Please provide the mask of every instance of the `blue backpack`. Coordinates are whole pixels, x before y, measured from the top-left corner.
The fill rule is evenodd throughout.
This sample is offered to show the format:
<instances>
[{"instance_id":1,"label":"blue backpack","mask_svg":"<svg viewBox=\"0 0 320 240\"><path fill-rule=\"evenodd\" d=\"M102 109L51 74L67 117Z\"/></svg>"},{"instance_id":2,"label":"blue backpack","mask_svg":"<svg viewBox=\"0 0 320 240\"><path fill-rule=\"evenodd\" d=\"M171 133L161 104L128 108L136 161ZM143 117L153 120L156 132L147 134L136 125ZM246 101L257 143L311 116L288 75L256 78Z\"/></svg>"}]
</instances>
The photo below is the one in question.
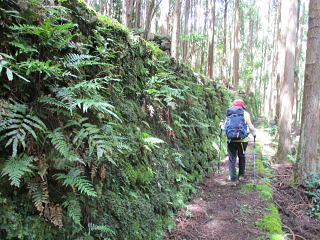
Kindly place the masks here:
<instances>
[{"instance_id":1,"label":"blue backpack","mask_svg":"<svg viewBox=\"0 0 320 240\"><path fill-rule=\"evenodd\" d=\"M244 115L244 111L242 107L237 106L233 106L227 109L227 118L225 126L225 132L229 140L240 140L246 138L249 134L247 125L245 122Z\"/></svg>"}]
</instances>

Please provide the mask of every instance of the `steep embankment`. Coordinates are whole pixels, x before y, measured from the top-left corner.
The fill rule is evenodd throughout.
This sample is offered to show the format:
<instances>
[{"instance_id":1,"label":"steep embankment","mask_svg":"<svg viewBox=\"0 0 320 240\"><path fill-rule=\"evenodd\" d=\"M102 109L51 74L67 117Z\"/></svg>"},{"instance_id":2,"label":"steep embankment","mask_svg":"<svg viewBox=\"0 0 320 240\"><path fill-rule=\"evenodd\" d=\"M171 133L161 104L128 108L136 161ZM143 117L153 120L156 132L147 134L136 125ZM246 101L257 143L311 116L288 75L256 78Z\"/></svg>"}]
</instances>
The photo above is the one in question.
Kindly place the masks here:
<instances>
[{"instance_id":1,"label":"steep embankment","mask_svg":"<svg viewBox=\"0 0 320 240\"><path fill-rule=\"evenodd\" d=\"M180 206L194 190L193 184L199 181L209 170L209 163L216 159L217 151L211 142L218 142L218 123L229 101L228 92L214 82L206 83L187 68L166 56L156 45L131 35L128 30L113 19L99 16L81 1L55 1L62 5L41 7L31 4L36 1L19 1L20 5L11 0L0 2L0 58L0 69L2 82L0 86L0 130L1 134L0 159L1 178L0 211L0 239L162 239L164 229L172 223L173 212Z\"/></svg>"}]
</instances>

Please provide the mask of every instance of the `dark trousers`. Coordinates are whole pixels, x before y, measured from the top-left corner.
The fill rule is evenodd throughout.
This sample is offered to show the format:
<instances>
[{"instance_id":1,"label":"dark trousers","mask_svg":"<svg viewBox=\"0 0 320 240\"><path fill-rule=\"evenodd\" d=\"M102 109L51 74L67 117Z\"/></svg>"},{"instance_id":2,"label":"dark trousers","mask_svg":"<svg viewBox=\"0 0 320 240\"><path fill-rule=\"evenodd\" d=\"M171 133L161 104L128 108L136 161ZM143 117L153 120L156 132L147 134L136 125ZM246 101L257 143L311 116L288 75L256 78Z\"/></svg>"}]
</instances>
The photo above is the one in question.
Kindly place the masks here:
<instances>
[{"instance_id":1,"label":"dark trousers","mask_svg":"<svg viewBox=\"0 0 320 240\"><path fill-rule=\"evenodd\" d=\"M236 167L236 163L237 155L239 158L239 175L237 176L241 176L245 174L245 152L248 145L248 142L228 142L228 147L229 165L229 169L231 181L235 181L237 180Z\"/></svg>"}]
</instances>

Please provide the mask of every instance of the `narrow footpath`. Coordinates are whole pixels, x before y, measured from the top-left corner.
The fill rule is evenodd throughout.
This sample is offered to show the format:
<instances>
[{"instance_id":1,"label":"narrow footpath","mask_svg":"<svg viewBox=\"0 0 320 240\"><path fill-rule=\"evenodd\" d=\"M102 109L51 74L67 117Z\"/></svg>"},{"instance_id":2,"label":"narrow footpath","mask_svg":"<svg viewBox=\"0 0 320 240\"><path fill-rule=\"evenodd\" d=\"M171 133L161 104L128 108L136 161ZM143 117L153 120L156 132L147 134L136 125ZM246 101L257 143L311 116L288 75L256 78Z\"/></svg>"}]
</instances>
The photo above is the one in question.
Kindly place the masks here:
<instances>
[{"instance_id":1,"label":"narrow footpath","mask_svg":"<svg viewBox=\"0 0 320 240\"><path fill-rule=\"evenodd\" d=\"M220 173L211 173L206 177L202 183L197 186L197 191L187 205L178 212L176 216L176 227L167 234L167 239L174 240L242 240L266 239L266 233L256 226L258 221L262 219L268 207L266 198L261 196L257 191L244 191L245 187L249 183L253 183L253 143L249 143L246 155L247 162L246 165L246 175L248 179L245 183L240 183L235 186L230 185L228 181L228 160L226 156L222 162ZM257 140L264 139L265 152L270 158L274 153L270 147L271 139L267 133L258 129L257 136ZM256 155L257 159L263 157L261 153ZM258 181L262 181L262 176L258 176Z\"/></svg>"}]
</instances>

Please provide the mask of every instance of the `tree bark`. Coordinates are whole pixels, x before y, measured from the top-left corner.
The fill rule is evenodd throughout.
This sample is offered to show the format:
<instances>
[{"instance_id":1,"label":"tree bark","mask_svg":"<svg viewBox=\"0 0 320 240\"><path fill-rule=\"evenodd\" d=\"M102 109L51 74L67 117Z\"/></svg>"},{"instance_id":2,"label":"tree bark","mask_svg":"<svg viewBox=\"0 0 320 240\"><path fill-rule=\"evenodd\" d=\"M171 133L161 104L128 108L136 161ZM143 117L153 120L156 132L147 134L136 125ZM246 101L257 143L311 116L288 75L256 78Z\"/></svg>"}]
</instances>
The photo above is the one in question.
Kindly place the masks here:
<instances>
[{"instance_id":1,"label":"tree bark","mask_svg":"<svg viewBox=\"0 0 320 240\"><path fill-rule=\"evenodd\" d=\"M189 32L189 28L190 10L190 0L186 0L184 22L184 33L186 36ZM183 52L182 56L183 62L185 62L187 57L188 49L188 42L187 40L183 40L182 44Z\"/></svg>"},{"instance_id":2,"label":"tree bark","mask_svg":"<svg viewBox=\"0 0 320 240\"><path fill-rule=\"evenodd\" d=\"M171 49L171 56L178 60L179 54L179 47L180 29L180 24L181 6L181 0L176 0L175 5L174 13L173 28L172 32Z\"/></svg>"},{"instance_id":3,"label":"tree bark","mask_svg":"<svg viewBox=\"0 0 320 240\"><path fill-rule=\"evenodd\" d=\"M148 39L149 31L150 33L151 22L154 14L155 6L155 0L150 0L149 4L148 5L146 17L146 21L144 34L144 38L147 39Z\"/></svg>"},{"instance_id":4,"label":"tree bark","mask_svg":"<svg viewBox=\"0 0 320 240\"><path fill-rule=\"evenodd\" d=\"M236 90L238 88L239 82L239 42L240 22L240 11L239 0L235 0L235 18L234 29L233 48L233 86Z\"/></svg>"},{"instance_id":5,"label":"tree bark","mask_svg":"<svg viewBox=\"0 0 320 240\"><path fill-rule=\"evenodd\" d=\"M209 0L205 0L204 17L204 23L202 31L203 35L205 35L207 33L208 29L208 24L209 6ZM203 63L205 63L205 59L206 45L204 41L201 45L201 49L200 50L201 54L200 61L200 71L203 75L206 70L206 64Z\"/></svg>"},{"instance_id":6,"label":"tree bark","mask_svg":"<svg viewBox=\"0 0 320 240\"><path fill-rule=\"evenodd\" d=\"M137 28L141 28L141 14L142 0L136 0L136 6L135 21L135 27Z\"/></svg>"},{"instance_id":7,"label":"tree bark","mask_svg":"<svg viewBox=\"0 0 320 240\"><path fill-rule=\"evenodd\" d=\"M310 173L315 172L319 172L320 168L320 107L319 103L320 99L320 80L319 82L320 74L320 2L317 0L310 0L309 5L309 21L308 25L307 48L306 56L305 77L303 100L301 133L296 169L296 177L299 184L306 185L306 180L310 177Z\"/></svg>"},{"instance_id":8,"label":"tree bark","mask_svg":"<svg viewBox=\"0 0 320 240\"><path fill-rule=\"evenodd\" d=\"M213 78L214 60L214 50L215 32L215 10L216 0L212 0L211 5L211 18L209 30L209 40L208 59L208 76L209 78Z\"/></svg>"},{"instance_id":9,"label":"tree bark","mask_svg":"<svg viewBox=\"0 0 320 240\"><path fill-rule=\"evenodd\" d=\"M227 72L226 55L226 48L227 48L226 44L227 34L227 16L228 0L224 0L224 8L223 25L223 51L222 58L221 75L222 83L225 83L223 84L228 85L228 82L226 78L227 76Z\"/></svg>"},{"instance_id":10,"label":"tree bark","mask_svg":"<svg viewBox=\"0 0 320 240\"><path fill-rule=\"evenodd\" d=\"M295 56L296 33L297 29L297 0L290 0L290 2L282 5L283 9L281 16L282 20L281 21L285 20L284 28L280 29L284 29L285 39L284 70L282 75L280 75L281 88L280 91L280 101L279 130L279 143L277 155L280 160L287 159L287 155L290 153L291 143L292 109L293 111L293 96L294 78Z\"/></svg>"}]
</instances>

